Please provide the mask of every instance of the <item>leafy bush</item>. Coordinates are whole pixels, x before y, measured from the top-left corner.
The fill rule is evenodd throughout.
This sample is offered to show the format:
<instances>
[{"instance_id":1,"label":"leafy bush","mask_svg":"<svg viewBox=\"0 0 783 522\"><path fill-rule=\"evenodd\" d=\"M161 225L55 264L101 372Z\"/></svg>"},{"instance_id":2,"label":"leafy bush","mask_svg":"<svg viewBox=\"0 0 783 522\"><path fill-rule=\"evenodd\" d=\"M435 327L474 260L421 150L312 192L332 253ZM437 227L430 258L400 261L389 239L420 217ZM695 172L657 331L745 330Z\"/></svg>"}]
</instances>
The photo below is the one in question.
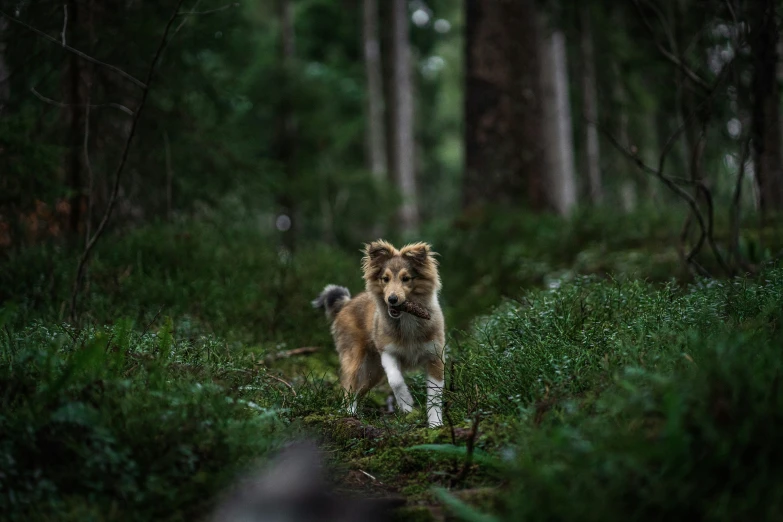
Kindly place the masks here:
<instances>
[{"instance_id":1,"label":"leafy bush","mask_svg":"<svg viewBox=\"0 0 783 522\"><path fill-rule=\"evenodd\" d=\"M118 317L130 317L140 324L147 324L157 315L175 316L182 334L214 333L232 339L273 345L285 343L295 346L330 343L328 327L301 328L321 315L312 309L310 301L329 282L336 281L358 290L361 286L357 255L351 257L338 250L321 245L303 245L292 255L280 250L274 239L245 224L237 227L219 226L208 223L190 223L186 225L147 227L122 236L107 237L100 245L92 261L80 306L90 323L109 324ZM13 325L27 325L34 319L61 320L67 308L77 253L50 245L14 253L0 273L1 298L9 309L13 306Z\"/></svg>"},{"instance_id":2,"label":"leafy bush","mask_svg":"<svg viewBox=\"0 0 783 522\"><path fill-rule=\"evenodd\" d=\"M505 520L694 520L777 520L783 510L783 454L775 440L783 434L783 390L779 382L783 376L783 268L766 270L757 280L703 281L681 288L671 285L659 290L639 281L619 282L582 278L556 289L529 292L522 300L501 307L477 328L474 342L462 347L455 373L454 409L464 414L470 407L516 419L516 431L506 455L515 455L505 466L510 490L503 496ZM485 518L450 499L466 520Z\"/></svg>"},{"instance_id":3,"label":"leafy bush","mask_svg":"<svg viewBox=\"0 0 783 522\"><path fill-rule=\"evenodd\" d=\"M272 447L282 426L274 408L285 403L275 381L266 378L265 370L250 371L249 355L232 349L212 338L200 338L194 341L173 339L170 320L156 333L135 333L127 320L111 328L90 328L77 332L65 325L35 325L0 340L0 511L10 519L80 519L91 517L131 520L188 519L209 507L210 500L252 459L259 457Z\"/></svg>"}]
</instances>

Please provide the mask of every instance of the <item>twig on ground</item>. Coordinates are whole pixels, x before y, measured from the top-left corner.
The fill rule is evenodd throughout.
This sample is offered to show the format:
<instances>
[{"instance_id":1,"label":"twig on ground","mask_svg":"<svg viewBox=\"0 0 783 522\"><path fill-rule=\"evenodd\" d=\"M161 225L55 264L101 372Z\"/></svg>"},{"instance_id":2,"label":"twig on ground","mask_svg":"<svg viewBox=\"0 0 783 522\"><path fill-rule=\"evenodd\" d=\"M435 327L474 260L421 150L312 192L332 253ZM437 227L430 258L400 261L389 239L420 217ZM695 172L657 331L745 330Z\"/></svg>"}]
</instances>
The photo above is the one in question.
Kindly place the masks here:
<instances>
[{"instance_id":1,"label":"twig on ground","mask_svg":"<svg viewBox=\"0 0 783 522\"><path fill-rule=\"evenodd\" d=\"M269 362L294 356L305 355L318 352L320 349L320 347L302 347L285 351L277 352L277 353L268 355L265 360Z\"/></svg>"},{"instance_id":2,"label":"twig on ground","mask_svg":"<svg viewBox=\"0 0 783 522\"><path fill-rule=\"evenodd\" d=\"M374 481L378 482L377 481L377 478L372 475L368 473L363 470L359 469L359 471Z\"/></svg>"},{"instance_id":3,"label":"twig on ground","mask_svg":"<svg viewBox=\"0 0 783 522\"><path fill-rule=\"evenodd\" d=\"M294 396L298 396L293 386L288 382L272 374L268 373L265 375L283 384L289 388Z\"/></svg>"}]
</instances>

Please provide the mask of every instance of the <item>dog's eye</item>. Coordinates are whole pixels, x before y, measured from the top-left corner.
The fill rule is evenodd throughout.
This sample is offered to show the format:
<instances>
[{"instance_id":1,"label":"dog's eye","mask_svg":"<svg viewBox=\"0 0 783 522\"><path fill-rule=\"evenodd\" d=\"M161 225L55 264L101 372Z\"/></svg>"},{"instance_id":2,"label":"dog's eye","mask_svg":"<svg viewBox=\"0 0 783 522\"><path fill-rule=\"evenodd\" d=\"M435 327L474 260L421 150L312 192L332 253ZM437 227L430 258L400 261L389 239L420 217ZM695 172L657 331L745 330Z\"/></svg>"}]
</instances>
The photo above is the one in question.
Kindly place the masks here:
<instances>
[{"instance_id":1,"label":"dog's eye","mask_svg":"<svg viewBox=\"0 0 783 522\"><path fill-rule=\"evenodd\" d=\"M402 282L406 283L410 281L412 279L408 276L403 276L402 278Z\"/></svg>"},{"instance_id":2,"label":"dog's eye","mask_svg":"<svg viewBox=\"0 0 783 522\"><path fill-rule=\"evenodd\" d=\"M384 283L388 283L390 280L391 279L387 276L383 276L382 279L382 280Z\"/></svg>"}]
</instances>

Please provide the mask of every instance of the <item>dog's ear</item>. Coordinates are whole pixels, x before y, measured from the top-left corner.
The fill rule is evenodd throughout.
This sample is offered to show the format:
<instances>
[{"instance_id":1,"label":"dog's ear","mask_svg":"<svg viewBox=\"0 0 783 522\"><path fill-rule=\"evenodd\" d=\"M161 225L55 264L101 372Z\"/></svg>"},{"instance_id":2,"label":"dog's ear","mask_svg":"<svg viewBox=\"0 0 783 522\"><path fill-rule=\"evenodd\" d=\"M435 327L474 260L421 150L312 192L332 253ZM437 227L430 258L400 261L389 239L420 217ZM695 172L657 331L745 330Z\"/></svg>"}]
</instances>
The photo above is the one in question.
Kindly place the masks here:
<instances>
[{"instance_id":1,"label":"dog's ear","mask_svg":"<svg viewBox=\"0 0 783 522\"><path fill-rule=\"evenodd\" d=\"M395 250L394 246L388 242L383 240L377 240L365 246L364 252L369 261L374 262L381 260L385 261L392 257Z\"/></svg>"},{"instance_id":2,"label":"dog's ear","mask_svg":"<svg viewBox=\"0 0 783 522\"><path fill-rule=\"evenodd\" d=\"M384 263L394 256L396 249L391 243L383 240L378 240L365 245L364 252L364 256L362 260L362 267L365 274L365 278L370 278L374 277Z\"/></svg>"},{"instance_id":3,"label":"dog's ear","mask_svg":"<svg viewBox=\"0 0 783 522\"><path fill-rule=\"evenodd\" d=\"M438 255L432 251L431 246L427 243L419 242L417 243L409 244L402 248L400 252L402 256L410 260L418 265L422 265L435 261L434 256Z\"/></svg>"}]
</instances>

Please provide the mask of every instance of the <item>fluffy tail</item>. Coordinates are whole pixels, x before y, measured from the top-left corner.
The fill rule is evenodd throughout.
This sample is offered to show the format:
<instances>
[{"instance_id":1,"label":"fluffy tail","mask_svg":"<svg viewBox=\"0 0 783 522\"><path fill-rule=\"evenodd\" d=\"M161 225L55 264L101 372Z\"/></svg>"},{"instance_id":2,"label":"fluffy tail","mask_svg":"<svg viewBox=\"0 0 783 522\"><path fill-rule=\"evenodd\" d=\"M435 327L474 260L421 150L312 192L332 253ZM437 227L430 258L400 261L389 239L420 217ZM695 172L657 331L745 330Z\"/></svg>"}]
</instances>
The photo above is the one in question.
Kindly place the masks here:
<instances>
[{"instance_id":1,"label":"fluffy tail","mask_svg":"<svg viewBox=\"0 0 783 522\"><path fill-rule=\"evenodd\" d=\"M324 308L326 316L331 322L336 315L351 298L350 291L344 287L330 284L326 286L319 296L311 302L314 308Z\"/></svg>"}]
</instances>

